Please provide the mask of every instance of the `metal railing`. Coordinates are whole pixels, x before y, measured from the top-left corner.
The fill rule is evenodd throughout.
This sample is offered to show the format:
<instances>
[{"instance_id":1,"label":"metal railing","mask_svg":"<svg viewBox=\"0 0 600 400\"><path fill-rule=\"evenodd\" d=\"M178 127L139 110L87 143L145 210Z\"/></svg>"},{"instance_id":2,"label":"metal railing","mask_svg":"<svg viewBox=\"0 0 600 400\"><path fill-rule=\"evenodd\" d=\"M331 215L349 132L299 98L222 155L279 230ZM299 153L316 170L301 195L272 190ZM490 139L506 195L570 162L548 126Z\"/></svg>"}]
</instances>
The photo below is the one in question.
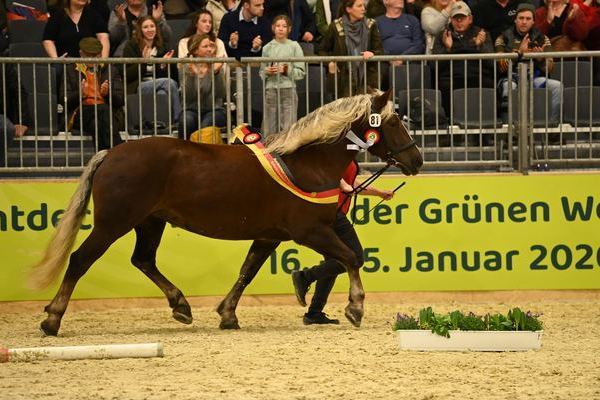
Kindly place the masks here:
<instances>
[{"instance_id":1,"label":"metal railing","mask_svg":"<svg viewBox=\"0 0 600 400\"><path fill-rule=\"evenodd\" d=\"M223 102L224 117L223 136L230 137L232 126L245 122L261 128L268 91L259 66L297 62L304 66L305 77L296 84L298 118L343 95L367 91L373 80L352 84L357 68L365 71L364 76L375 76L373 87L392 88L392 100L424 153L426 171L504 171L516 169L525 173L533 168L600 168L600 87L593 86L595 77L592 63L600 63L600 52L580 53L542 53L542 58L555 58L555 72L544 72L543 78L562 81L558 118L554 118L550 86L536 87L534 72L534 59L526 55L521 59L514 54L375 56L367 62L359 57L245 58L239 62L233 59L202 59L210 65L209 87L215 88L218 79L223 79L224 91L222 99L218 100L213 89L206 97L200 90L200 78L182 73L190 59L155 59L142 63L136 58L82 59L10 58L0 60L0 73L3 79L3 107L0 114L7 115L7 103L12 102L21 110L28 106L33 121L26 135L11 142L9 135L2 135L0 166L0 174L79 172L100 146L99 137L102 129L108 130L110 147L118 140L133 140L147 136L160 135L189 138L186 117L180 122L173 105L178 99L184 111L187 105L198 111L194 125L201 126L201 117L207 110L212 116L212 125L216 125L215 110ZM79 121L70 118L74 108L83 109L85 87L79 82L71 86L71 99L67 90L69 73L74 64L107 65L108 97L107 114L102 125L100 105L88 107L93 116L86 125L84 111L78 114ZM148 95L127 89L130 74L143 75L147 64L152 65ZM497 66L500 59L508 60L508 76L515 76L514 90L509 90L505 99L498 95L498 81L504 76ZM20 91L8 93L11 67L15 73L17 86L27 86L29 100L25 101ZM195 104L189 104L190 92L180 89L196 78ZM164 70L164 77L177 83L160 90L157 79L159 70ZM365 167L379 166L380 162L365 154L359 157ZM115 96L120 78L122 85L121 99ZM219 74L215 74L215 63L225 63ZM335 62L338 68L328 74L329 62ZM276 89L277 104L281 104L281 91ZM0 128L7 133L8 125L6 118ZM22 110L16 123L24 124ZM459 83L455 83L458 75L466 77ZM277 119L281 120L281 109L277 108ZM78 100L73 108L73 95Z\"/></svg>"}]
</instances>

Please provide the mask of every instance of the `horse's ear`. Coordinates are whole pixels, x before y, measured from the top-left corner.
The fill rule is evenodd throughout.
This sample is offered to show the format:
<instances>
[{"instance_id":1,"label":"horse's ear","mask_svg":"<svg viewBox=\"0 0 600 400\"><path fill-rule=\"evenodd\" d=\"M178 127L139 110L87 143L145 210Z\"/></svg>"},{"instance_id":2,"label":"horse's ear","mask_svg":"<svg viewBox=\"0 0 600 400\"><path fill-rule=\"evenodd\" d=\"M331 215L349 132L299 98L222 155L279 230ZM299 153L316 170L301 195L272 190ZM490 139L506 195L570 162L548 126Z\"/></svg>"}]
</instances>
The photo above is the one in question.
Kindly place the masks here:
<instances>
[{"instance_id":1,"label":"horse's ear","mask_svg":"<svg viewBox=\"0 0 600 400\"><path fill-rule=\"evenodd\" d=\"M379 95L376 94L373 99L372 103L372 107L373 111L380 112L387 104L391 97L392 92L391 88Z\"/></svg>"}]
</instances>

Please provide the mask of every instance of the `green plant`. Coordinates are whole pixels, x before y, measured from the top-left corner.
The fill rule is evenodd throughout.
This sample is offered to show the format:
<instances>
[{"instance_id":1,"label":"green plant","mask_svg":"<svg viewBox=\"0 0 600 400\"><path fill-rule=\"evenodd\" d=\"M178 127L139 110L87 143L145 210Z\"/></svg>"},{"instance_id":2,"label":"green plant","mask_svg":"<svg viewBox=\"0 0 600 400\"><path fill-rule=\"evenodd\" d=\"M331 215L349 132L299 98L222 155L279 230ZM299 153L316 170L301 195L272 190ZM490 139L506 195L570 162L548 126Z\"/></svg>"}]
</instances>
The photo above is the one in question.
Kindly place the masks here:
<instances>
[{"instance_id":1,"label":"green plant","mask_svg":"<svg viewBox=\"0 0 600 400\"><path fill-rule=\"evenodd\" d=\"M392 328L394 330L401 330L420 329L417 321L414 317L404 314L398 313L395 321Z\"/></svg>"},{"instance_id":2,"label":"green plant","mask_svg":"<svg viewBox=\"0 0 600 400\"><path fill-rule=\"evenodd\" d=\"M418 319L408 315L398 313L393 328L394 330L409 329L414 329L431 330L432 332L442 336L449 337L449 330L478 331L508 331L512 330L533 331L543 330L543 325L538 314L534 314L530 311L524 312L519 308L513 308L505 315L499 313L482 316L472 313L464 314L460 311L456 310L446 314L436 314L431 307L420 309Z\"/></svg>"}]
</instances>

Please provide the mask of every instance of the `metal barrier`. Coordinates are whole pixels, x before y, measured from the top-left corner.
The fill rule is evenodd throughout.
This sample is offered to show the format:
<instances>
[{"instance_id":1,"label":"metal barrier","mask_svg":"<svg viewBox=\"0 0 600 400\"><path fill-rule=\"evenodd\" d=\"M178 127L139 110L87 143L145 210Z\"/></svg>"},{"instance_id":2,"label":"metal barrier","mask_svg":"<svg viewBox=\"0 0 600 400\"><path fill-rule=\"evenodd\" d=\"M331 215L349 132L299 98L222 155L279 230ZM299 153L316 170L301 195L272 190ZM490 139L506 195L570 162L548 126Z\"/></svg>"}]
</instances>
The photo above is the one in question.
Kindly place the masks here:
<instances>
[{"instance_id":1,"label":"metal barrier","mask_svg":"<svg viewBox=\"0 0 600 400\"><path fill-rule=\"evenodd\" d=\"M7 116L7 101L12 101L20 111L28 106L33 122L26 135L11 142L2 134L0 174L79 172L88 160L103 144L100 139L103 133L110 147L117 141L159 135L188 138L190 118L179 122L174 107L178 100L184 109L194 108L193 125L201 126L201 116L209 112L209 124L218 125L215 109L224 107L223 137L230 137L232 127L244 121L261 128L267 102L275 100L277 115L266 115L282 122L282 90L267 90L260 66L296 62L303 64L305 75L296 85L298 118L343 95L368 91L368 80L352 85L356 72L363 68L365 76L375 76L374 86L392 89L394 104L424 153L426 171L508 171L516 169L525 173L533 168L600 168L600 86L594 86L594 63L600 63L600 52L579 53L543 53L541 57L555 59L555 69L540 77L561 81L558 103L552 101L552 85L537 85L533 70L534 59L526 55L521 59L515 54L376 56L367 62L359 57L243 58L240 63L233 59L203 59L210 67L210 76L205 84L214 89L221 79L225 89L220 100L213 89L203 96L199 78L183 73L190 59L155 59L143 64L136 58L82 59L16 58L0 60L4 106L0 113ZM70 117L75 108L83 109L86 89L81 82L69 83L75 63L88 65L93 69L106 64L105 75L108 85L108 105L92 104L74 120ZM134 75L141 75L147 63L153 66L148 94L127 89L127 81ZM503 89L497 85L503 75L497 66L500 59L508 60L508 76L515 78L507 82L506 97L497 94ZM14 72L17 86L26 86L29 96L26 102L20 92L8 93L11 68ZM364 167L380 166L378 161L364 153L359 159ZM173 85L156 80L158 69L164 70L167 82L179 82ZM215 63L225 63L219 73L215 74ZM9 127L6 118L0 125L5 133ZM330 62L345 67L328 69ZM22 110L16 123L24 124ZM456 84L459 74L466 78ZM197 92L180 89L188 86Z\"/></svg>"}]
</instances>

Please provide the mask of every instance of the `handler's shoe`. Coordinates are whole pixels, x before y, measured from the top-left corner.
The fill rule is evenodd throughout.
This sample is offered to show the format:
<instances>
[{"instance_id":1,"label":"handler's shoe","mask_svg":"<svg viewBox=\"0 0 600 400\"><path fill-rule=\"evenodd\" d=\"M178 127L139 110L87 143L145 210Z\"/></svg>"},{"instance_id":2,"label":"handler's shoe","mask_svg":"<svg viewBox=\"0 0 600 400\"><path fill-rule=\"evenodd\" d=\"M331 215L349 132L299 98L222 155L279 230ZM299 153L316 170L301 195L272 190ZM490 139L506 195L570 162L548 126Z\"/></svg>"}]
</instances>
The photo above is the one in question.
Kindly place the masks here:
<instances>
[{"instance_id":1,"label":"handler's shoe","mask_svg":"<svg viewBox=\"0 0 600 400\"><path fill-rule=\"evenodd\" d=\"M319 324L339 324L339 319L330 319L325 313L321 312L316 313L306 313L303 318L304 325Z\"/></svg>"},{"instance_id":2,"label":"handler's shoe","mask_svg":"<svg viewBox=\"0 0 600 400\"><path fill-rule=\"evenodd\" d=\"M305 298L306 294L310 288L310 284L309 284L304 276L302 271L293 271L291 275L296 297L300 305L305 306L307 305Z\"/></svg>"}]
</instances>

